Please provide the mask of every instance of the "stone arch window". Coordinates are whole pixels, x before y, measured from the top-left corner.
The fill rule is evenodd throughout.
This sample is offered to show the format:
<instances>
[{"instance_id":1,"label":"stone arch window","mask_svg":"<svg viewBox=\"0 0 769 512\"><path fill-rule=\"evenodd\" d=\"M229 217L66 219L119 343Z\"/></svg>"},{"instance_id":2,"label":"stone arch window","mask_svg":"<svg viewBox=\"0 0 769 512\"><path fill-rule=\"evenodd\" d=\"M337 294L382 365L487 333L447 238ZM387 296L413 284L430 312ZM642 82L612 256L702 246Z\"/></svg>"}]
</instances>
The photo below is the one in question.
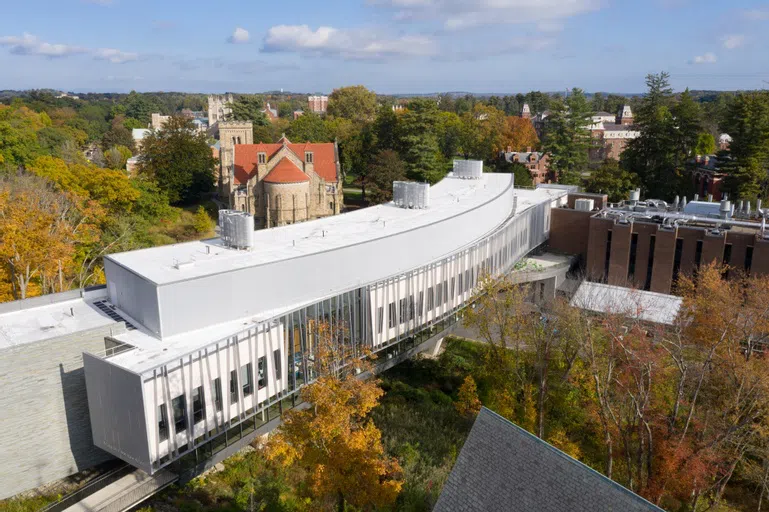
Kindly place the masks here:
<instances>
[{"instance_id":1,"label":"stone arch window","mask_svg":"<svg viewBox=\"0 0 769 512\"><path fill-rule=\"evenodd\" d=\"M264 152L258 152L258 164L265 164L267 160L266 157L266 153Z\"/></svg>"},{"instance_id":2,"label":"stone arch window","mask_svg":"<svg viewBox=\"0 0 769 512\"><path fill-rule=\"evenodd\" d=\"M309 151L306 151L305 154L305 163L313 163L313 152Z\"/></svg>"}]
</instances>

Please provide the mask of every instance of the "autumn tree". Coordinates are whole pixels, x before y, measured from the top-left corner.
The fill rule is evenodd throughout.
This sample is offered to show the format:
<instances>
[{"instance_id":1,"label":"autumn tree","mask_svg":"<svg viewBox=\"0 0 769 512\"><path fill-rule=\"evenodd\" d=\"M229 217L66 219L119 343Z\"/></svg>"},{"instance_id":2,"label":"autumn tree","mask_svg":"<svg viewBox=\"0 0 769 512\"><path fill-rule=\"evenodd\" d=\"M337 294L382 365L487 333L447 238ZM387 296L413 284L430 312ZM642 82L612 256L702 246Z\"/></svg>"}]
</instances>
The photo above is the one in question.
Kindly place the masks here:
<instances>
[{"instance_id":1,"label":"autumn tree","mask_svg":"<svg viewBox=\"0 0 769 512\"><path fill-rule=\"evenodd\" d=\"M377 111L377 101L376 94L365 87L360 85L339 88L334 90L329 97L327 113L330 116L347 119L357 124L361 124L369 122L373 120Z\"/></svg>"},{"instance_id":2,"label":"autumn tree","mask_svg":"<svg viewBox=\"0 0 769 512\"><path fill-rule=\"evenodd\" d=\"M315 372L319 375L316 381L302 388L302 399L310 405L307 409L288 411L282 424L271 439L268 448L268 457L284 466L294 465L303 469L306 476L306 484L318 508L326 508L335 503L340 512L344 511L346 503L359 508L386 507L394 502L401 490L400 467L396 460L386 455L381 440L381 434L368 415L377 404L383 393L376 380L359 378L356 373L370 369L370 363L359 358L360 354L346 344L346 327L320 321L312 326L312 337L315 343Z\"/></svg>"},{"instance_id":3,"label":"autumn tree","mask_svg":"<svg viewBox=\"0 0 769 512\"><path fill-rule=\"evenodd\" d=\"M509 146L512 151L520 152L538 148L540 142L535 129L530 119L526 119L516 116L508 116L506 120L507 124L507 128L503 142L505 151Z\"/></svg>"},{"instance_id":4,"label":"autumn tree","mask_svg":"<svg viewBox=\"0 0 769 512\"><path fill-rule=\"evenodd\" d=\"M154 131L144 138L142 144L142 154L139 160L139 173L155 180L160 188L168 194L169 200L173 203L189 203L199 200L214 190L214 171L217 161L213 155L206 139L206 135L196 131L191 120L182 116L172 116L161 130Z\"/></svg>"},{"instance_id":5,"label":"autumn tree","mask_svg":"<svg viewBox=\"0 0 769 512\"><path fill-rule=\"evenodd\" d=\"M475 381L469 374L463 382L458 392L458 398L455 407L458 413L462 416L475 416L480 412L481 404L477 394L477 387Z\"/></svg>"},{"instance_id":6,"label":"autumn tree","mask_svg":"<svg viewBox=\"0 0 769 512\"><path fill-rule=\"evenodd\" d=\"M198 208L195 214L193 224L195 231L199 234L203 235L208 233L212 231L214 227L214 224L205 208L201 204Z\"/></svg>"}]
</instances>

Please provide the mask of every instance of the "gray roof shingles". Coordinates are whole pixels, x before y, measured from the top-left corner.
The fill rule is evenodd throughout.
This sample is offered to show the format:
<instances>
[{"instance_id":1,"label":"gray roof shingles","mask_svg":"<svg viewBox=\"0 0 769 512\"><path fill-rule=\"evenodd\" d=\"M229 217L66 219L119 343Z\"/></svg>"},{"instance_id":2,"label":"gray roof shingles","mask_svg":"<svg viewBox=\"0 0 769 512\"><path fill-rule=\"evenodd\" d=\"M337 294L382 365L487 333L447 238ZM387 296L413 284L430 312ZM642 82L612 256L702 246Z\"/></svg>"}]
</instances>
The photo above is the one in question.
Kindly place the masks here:
<instances>
[{"instance_id":1,"label":"gray roof shingles","mask_svg":"<svg viewBox=\"0 0 769 512\"><path fill-rule=\"evenodd\" d=\"M618 511L625 512L648 511L661 511L661 509L486 408L482 408L476 420L437 502L433 512L511 512L526 511L549 512L578 511Z\"/></svg>"}]
</instances>

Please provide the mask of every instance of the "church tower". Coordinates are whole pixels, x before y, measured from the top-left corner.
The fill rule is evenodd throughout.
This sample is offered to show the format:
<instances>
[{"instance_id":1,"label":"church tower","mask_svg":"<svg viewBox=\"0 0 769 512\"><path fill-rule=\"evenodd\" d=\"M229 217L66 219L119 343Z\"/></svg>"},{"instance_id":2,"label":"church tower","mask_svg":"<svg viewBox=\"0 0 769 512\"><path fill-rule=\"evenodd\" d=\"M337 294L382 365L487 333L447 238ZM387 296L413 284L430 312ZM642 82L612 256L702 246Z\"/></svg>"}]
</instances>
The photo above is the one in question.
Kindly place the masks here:
<instances>
[{"instance_id":1,"label":"church tower","mask_svg":"<svg viewBox=\"0 0 769 512\"><path fill-rule=\"evenodd\" d=\"M218 121L220 148L220 164L217 183L219 187L219 193L220 197L229 199L235 187L234 178L234 149L235 145L244 144L253 144L253 125L252 121Z\"/></svg>"}]
</instances>

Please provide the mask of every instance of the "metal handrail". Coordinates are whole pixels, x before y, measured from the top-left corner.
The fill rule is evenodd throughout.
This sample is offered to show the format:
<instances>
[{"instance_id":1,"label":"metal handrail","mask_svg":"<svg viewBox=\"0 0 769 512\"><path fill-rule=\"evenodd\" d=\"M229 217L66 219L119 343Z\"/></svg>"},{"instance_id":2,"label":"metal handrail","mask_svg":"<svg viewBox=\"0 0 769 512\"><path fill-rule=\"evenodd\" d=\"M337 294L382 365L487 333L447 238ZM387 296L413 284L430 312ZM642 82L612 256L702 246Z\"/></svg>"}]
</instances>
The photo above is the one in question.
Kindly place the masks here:
<instances>
[{"instance_id":1,"label":"metal handrail","mask_svg":"<svg viewBox=\"0 0 769 512\"><path fill-rule=\"evenodd\" d=\"M41 512L60 512L84 499L135 470L131 465L125 463L119 466L89 482L84 486L64 496L58 501L49 505L41 510Z\"/></svg>"}]
</instances>

